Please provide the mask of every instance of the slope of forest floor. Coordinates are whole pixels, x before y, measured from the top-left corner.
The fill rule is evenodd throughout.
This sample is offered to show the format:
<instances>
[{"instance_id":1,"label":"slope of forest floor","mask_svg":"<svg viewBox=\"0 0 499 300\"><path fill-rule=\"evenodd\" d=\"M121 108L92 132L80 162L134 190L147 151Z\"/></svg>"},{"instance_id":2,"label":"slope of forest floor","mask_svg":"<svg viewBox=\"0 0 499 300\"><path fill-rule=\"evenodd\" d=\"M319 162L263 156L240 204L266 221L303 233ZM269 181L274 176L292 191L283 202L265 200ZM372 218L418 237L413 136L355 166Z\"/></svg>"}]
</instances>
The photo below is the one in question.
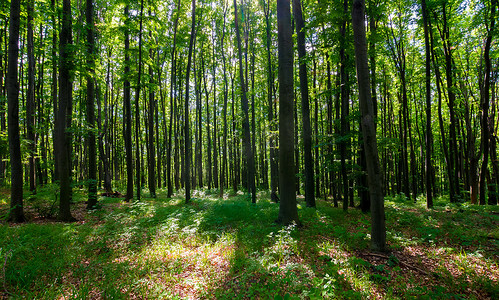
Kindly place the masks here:
<instances>
[{"instance_id":1,"label":"slope of forest floor","mask_svg":"<svg viewBox=\"0 0 499 300\"><path fill-rule=\"evenodd\" d=\"M89 212L85 211L84 192L76 190L72 210L78 221L73 223L61 223L54 220L55 204L54 191L49 187L27 200L26 209L29 222L24 224L0 223L0 298L57 299L235 299L382 299L452 299L499 299L499 211L497 207L483 207L467 205L449 205L446 199L439 199L434 210L425 210L423 197L415 204L404 197L386 197L386 218L389 253L374 253L369 250L370 216L352 208L347 213L325 201L318 201L318 209L306 208L303 202L299 202L299 212L303 227L281 227L274 223L278 212L278 205L270 202L268 194L260 193L258 204L252 205L244 194L228 195L222 200L216 192L196 191L192 203L186 205L180 195L168 200L164 191L159 191L157 199L145 198L142 202L124 203L122 198L100 197L100 209ZM8 210L8 192L4 188L0 193L0 215L4 216Z\"/></svg>"}]
</instances>

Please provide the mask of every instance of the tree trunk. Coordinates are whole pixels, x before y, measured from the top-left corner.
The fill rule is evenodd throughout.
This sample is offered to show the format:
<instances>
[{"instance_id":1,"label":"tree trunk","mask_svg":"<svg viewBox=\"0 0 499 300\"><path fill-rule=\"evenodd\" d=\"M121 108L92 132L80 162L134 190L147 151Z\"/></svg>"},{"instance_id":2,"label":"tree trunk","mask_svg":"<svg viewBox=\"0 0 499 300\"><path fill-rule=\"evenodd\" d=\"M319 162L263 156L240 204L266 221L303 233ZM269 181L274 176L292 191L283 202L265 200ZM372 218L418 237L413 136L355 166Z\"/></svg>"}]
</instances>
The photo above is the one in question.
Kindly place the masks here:
<instances>
[{"instance_id":1,"label":"tree trunk","mask_svg":"<svg viewBox=\"0 0 499 300\"><path fill-rule=\"evenodd\" d=\"M431 152L433 140L432 139L431 116L431 55L428 29L428 13L426 4L426 0L421 0L423 22L424 28L425 52L425 87L426 95L425 93L426 101L426 154L425 158L426 174L426 199L428 209L433 208L433 201L431 180L432 168L432 156Z\"/></svg>"},{"instance_id":2,"label":"tree trunk","mask_svg":"<svg viewBox=\"0 0 499 300\"><path fill-rule=\"evenodd\" d=\"M274 91L274 73L272 69L271 46L271 32L269 16L270 18L270 3L266 4L263 0L263 8L266 24L266 41L267 63L267 90L268 116L269 128L274 133L277 129L274 110L273 89ZM274 134L270 133L269 144L270 176L271 196L271 200L275 202L279 201L277 196L278 182L278 175L277 140Z\"/></svg>"},{"instance_id":3,"label":"tree trunk","mask_svg":"<svg viewBox=\"0 0 499 300\"><path fill-rule=\"evenodd\" d=\"M71 0L63 0L62 25L60 35L60 41L59 88L59 98L58 113L56 129L58 149L57 154L59 170L60 193L59 210L59 214L58 218L63 221L73 221L74 219L71 214L70 209L70 204L72 196L72 164L71 160L72 148L72 134L67 130L71 127L72 115L72 79L73 61L72 38L72 31Z\"/></svg>"},{"instance_id":4,"label":"tree trunk","mask_svg":"<svg viewBox=\"0 0 499 300\"><path fill-rule=\"evenodd\" d=\"M251 146L251 140L249 122L249 111L247 95L246 90L247 90L246 81L244 77L242 59L241 40L239 30L238 11L237 6L237 2L238 1L234 0L235 26L237 41L238 49L239 67L239 71L241 90L241 94L242 98L241 101L243 113L243 119L244 151L247 165L246 165L248 188L248 192L250 192L252 196L252 203L256 203L255 175L255 171L254 158L253 150Z\"/></svg>"},{"instance_id":5,"label":"tree trunk","mask_svg":"<svg viewBox=\"0 0 499 300\"><path fill-rule=\"evenodd\" d=\"M352 10L352 20L354 35L354 40L358 87L359 91L359 102L362 119L361 125L364 139L364 144L366 156L371 203L371 249L375 251L384 251L386 246L386 234L384 206L382 176L378 155L375 124L374 123L374 110L371 96L369 74L369 70L367 58L367 51L364 16L365 6L364 0L354 0Z\"/></svg>"},{"instance_id":6,"label":"tree trunk","mask_svg":"<svg viewBox=\"0 0 499 300\"><path fill-rule=\"evenodd\" d=\"M9 37L8 56L7 85L8 109L8 131L9 147L11 170L11 203L10 207L11 211L9 219L14 222L21 222L25 221L23 209L23 179L22 174L23 172L21 158L20 142L19 119L19 91L18 74L19 38L20 16L20 1L16 0L11 0L10 11Z\"/></svg>"},{"instance_id":7,"label":"tree trunk","mask_svg":"<svg viewBox=\"0 0 499 300\"><path fill-rule=\"evenodd\" d=\"M155 103L154 80L153 68L149 64L149 90L148 113L148 177L148 185L151 198L156 198L156 175L155 171L156 166L155 139L154 140L155 133L154 118L157 107ZM149 56L151 61L154 61L154 56L153 49L149 49ZM152 38L152 35L149 36Z\"/></svg>"},{"instance_id":8,"label":"tree trunk","mask_svg":"<svg viewBox=\"0 0 499 300\"><path fill-rule=\"evenodd\" d=\"M142 182L141 161L142 157L141 153L140 140L140 98L141 84L142 62L142 40L143 18L143 0L141 0L140 11L139 32L138 55L138 60L137 83L135 93L135 156L136 188L136 200L140 202L141 196Z\"/></svg>"},{"instance_id":9,"label":"tree trunk","mask_svg":"<svg viewBox=\"0 0 499 300\"><path fill-rule=\"evenodd\" d=\"M96 166L96 144L94 127L95 129L95 107L94 78L95 53L94 38L94 26L93 19L94 9L92 0L86 0L86 7L87 43L87 78L86 76L87 90L86 117L88 126L89 128L87 140L88 174L88 196L87 209L94 209L97 203L97 189Z\"/></svg>"},{"instance_id":10,"label":"tree trunk","mask_svg":"<svg viewBox=\"0 0 499 300\"><path fill-rule=\"evenodd\" d=\"M34 0L29 0L27 4L28 15L27 18L27 41L28 63L28 85L26 107L26 134L29 145L28 147L29 177L29 188L32 193L36 193L36 176L35 163L36 151L35 128L35 65L34 48L33 25Z\"/></svg>"},{"instance_id":11,"label":"tree trunk","mask_svg":"<svg viewBox=\"0 0 499 300\"><path fill-rule=\"evenodd\" d=\"M130 84L129 80L130 72L130 53L129 45L130 41L129 34L130 19L129 12L129 4L126 4L125 9L125 47L124 54L125 58L124 67L124 95L123 99L124 103L124 116L125 120L124 129L124 140L126 156L127 178L127 190L125 198L125 201L130 201L133 197L133 173L132 140L131 136L132 128L131 103L130 98Z\"/></svg>"},{"instance_id":12,"label":"tree trunk","mask_svg":"<svg viewBox=\"0 0 499 300\"><path fill-rule=\"evenodd\" d=\"M493 36L493 32L495 25L495 11L497 3L497 0L492 0L490 6L491 6L490 15L491 22L487 34L484 50L485 71L481 94L481 110L482 114L481 119L481 133L482 163L480 175L479 200L480 205L486 205L486 181L488 173L489 142L490 133L489 132L489 116L490 96L491 66L490 49Z\"/></svg>"},{"instance_id":13,"label":"tree trunk","mask_svg":"<svg viewBox=\"0 0 499 300\"><path fill-rule=\"evenodd\" d=\"M192 0L192 10L191 14L192 18L190 40L189 45L188 60L185 79L186 81L186 90L184 106L184 169L185 195L185 199L186 203L189 203L191 198L190 191L191 187L190 168L191 153L190 152L191 142L189 126L189 90L190 84L189 79L191 66L193 46L195 39L195 22L196 0Z\"/></svg>"},{"instance_id":14,"label":"tree trunk","mask_svg":"<svg viewBox=\"0 0 499 300\"><path fill-rule=\"evenodd\" d=\"M347 61L345 50L346 50L346 20L344 19L340 27L341 40L340 53L340 82L341 104L340 131L340 140L339 145L341 164L341 170L343 190L343 209L345 212L348 208L349 192L349 186L347 169L346 165L347 151L350 142L349 133L349 125L347 120L349 108L349 95L346 65ZM344 14L346 15L348 11L348 1L345 0L343 4Z\"/></svg>"},{"instance_id":15,"label":"tree trunk","mask_svg":"<svg viewBox=\"0 0 499 300\"><path fill-rule=\"evenodd\" d=\"M290 6L289 0L277 0L278 45L278 58L279 66L278 70L279 78L279 96L280 100L279 115L279 143L280 147L279 152L279 187L281 198L279 212L277 222L284 225L288 225L294 222L300 223L297 210L296 201L296 194L294 166L294 143L293 139L294 133L293 102L293 45Z\"/></svg>"},{"instance_id":16,"label":"tree trunk","mask_svg":"<svg viewBox=\"0 0 499 300\"><path fill-rule=\"evenodd\" d=\"M304 23L302 13L301 0L293 0L293 12L296 26L299 62L299 68L302 111L302 133L304 152L305 193L305 198L307 207L315 207L314 184L314 168L312 154L312 137L310 121L309 94L306 58Z\"/></svg>"}]
</instances>

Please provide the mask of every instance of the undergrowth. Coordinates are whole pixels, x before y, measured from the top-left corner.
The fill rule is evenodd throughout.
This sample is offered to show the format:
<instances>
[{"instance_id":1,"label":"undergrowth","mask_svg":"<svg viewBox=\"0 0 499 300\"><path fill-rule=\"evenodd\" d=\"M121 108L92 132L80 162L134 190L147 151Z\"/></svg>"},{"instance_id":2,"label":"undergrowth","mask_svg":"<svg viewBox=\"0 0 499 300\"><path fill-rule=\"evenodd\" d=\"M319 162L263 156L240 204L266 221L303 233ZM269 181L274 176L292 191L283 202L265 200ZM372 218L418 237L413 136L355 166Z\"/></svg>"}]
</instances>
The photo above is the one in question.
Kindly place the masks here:
<instances>
[{"instance_id":1,"label":"undergrowth","mask_svg":"<svg viewBox=\"0 0 499 300\"><path fill-rule=\"evenodd\" d=\"M100 198L101 209L85 213L79 222L67 224L55 221L16 225L3 223L0 227L0 298L75 299L105 298L120 299L138 298L159 299L207 298L226 299L362 299L373 298L396 299L474 298L479 299L499 297L498 278L498 233L499 218L495 208L464 205L449 206L444 200L437 200L435 210L427 210L421 200L416 203L402 197L386 198L387 240L391 253L372 253L369 249L370 217L355 209L344 212L325 201L318 201L317 209L305 208L304 202L298 205L302 226L278 226L275 222L279 207L261 193L257 205L250 204L243 195L230 195L220 200L218 192L196 191L192 203L186 205L182 197L166 198L164 191L159 190L157 199L145 198L142 202L124 203L115 198ZM42 214L34 205L44 206L54 200L50 190L38 194L32 208L34 214ZM76 198L73 208L84 207L82 195ZM0 205L0 210L5 211L7 204L4 200Z\"/></svg>"}]
</instances>

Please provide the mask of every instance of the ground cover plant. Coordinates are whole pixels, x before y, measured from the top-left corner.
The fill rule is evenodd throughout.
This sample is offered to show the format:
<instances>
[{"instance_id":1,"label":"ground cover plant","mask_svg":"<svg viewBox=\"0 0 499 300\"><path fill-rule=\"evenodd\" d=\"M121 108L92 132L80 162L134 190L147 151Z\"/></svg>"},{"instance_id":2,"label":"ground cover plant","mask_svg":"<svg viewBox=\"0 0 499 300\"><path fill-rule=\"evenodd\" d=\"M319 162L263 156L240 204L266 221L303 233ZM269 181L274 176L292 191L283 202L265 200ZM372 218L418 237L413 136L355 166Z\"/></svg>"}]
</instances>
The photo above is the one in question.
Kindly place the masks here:
<instances>
[{"instance_id":1,"label":"ground cover plant","mask_svg":"<svg viewBox=\"0 0 499 300\"><path fill-rule=\"evenodd\" d=\"M247 195L235 194L220 198L218 191L196 190L191 203L186 205L182 196L167 198L165 191L159 190L156 199L145 198L140 202L124 203L122 198L100 197L98 210L85 211L84 193L76 189L72 208L79 221L72 223L56 222L39 207L44 203L51 205L50 193L39 192L37 201L28 202L26 211L30 222L23 224L9 224L2 221L0 228L0 289L2 298L59 299L205 299L363 299L372 298L395 299L491 299L499 297L499 238L498 233L499 217L497 207L483 207L468 205L449 205L447 199L437 200L434 210L426 210L423 199L415 203L403 197L386 197L386 213L388 253L374 253L369 250L369 215L353 209L346 212L326 201L318 200L317 209L307 208L302 200L298 205L302 226L280 226L274 223L278 212L278 205L271 202L267 193L260 193L256 205L250 203ZM0 201L2 215L8 210L8 192L2 191Z\"/></svg>"}]
</instances>

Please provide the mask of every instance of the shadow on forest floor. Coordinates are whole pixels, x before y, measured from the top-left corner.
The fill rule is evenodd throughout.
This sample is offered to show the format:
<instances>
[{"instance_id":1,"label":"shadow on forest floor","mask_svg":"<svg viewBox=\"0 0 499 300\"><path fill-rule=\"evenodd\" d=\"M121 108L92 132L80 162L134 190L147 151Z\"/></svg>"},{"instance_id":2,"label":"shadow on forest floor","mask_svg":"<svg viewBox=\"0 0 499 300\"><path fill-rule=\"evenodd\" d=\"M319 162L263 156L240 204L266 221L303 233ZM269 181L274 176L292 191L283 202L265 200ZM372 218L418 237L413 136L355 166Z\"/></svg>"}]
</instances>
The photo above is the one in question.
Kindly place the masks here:
<instances>
[{"instance_id":1,"label":"shadow on forest floor","mask_svg":"<svg viewBox=\"0 0 499 300\"><path fill-rule=\"evenodd\" d=\"M77 191L72 209L80 221L68 224L38 217L36 208L28 207L28 215L33 222L19 225L5 224L0 227L0 297L53 298L151 298L213 298L222 299L245 298L308 298L312 299L333 298L428 298L497 298L499 294L499 238L497 209L474 206L447 206L440 202L435 210L427 210L419 203L415 204L400 197L386 198L387 239L391 252L382 254L369 251L370 217L355 209L344 212L325 201L318 201L318 209L312 209L299 205L299 212L303 227L275 225L279 205L270 202L266 194L260 194L258 204L252 205L243 194L220 199L217 192L195 191L193 201L186 205L180 195L168 200L161 190L157 199L145 198L142 202L122 203L122 199L100 198L101 209L91 212L84 211L83 195ZM0 211L7 211L6 198L0 198Z\"/></svg>"}]
</instances>

